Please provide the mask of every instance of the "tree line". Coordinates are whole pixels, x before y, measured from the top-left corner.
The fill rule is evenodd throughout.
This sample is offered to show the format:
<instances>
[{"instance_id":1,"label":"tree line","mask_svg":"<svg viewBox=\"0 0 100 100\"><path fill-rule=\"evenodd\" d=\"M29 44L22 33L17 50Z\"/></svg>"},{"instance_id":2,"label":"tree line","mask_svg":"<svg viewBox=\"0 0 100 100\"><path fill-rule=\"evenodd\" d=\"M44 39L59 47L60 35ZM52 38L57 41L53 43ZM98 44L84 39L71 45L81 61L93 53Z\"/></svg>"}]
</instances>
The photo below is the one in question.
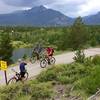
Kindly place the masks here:
<instances>
[{"instance_id":1,"label":"tree line","mask_svg":"<svg viewBox=\"0 0 100 100\"><path fill-rule=\"evenodd\" d=\"M93 26L85 25L83 22L81 17L78 17L75 21L73 25L72 26L60 27L29 27L15 26L17 27L11 26L1 26L0 29L0 56L1 58L10 62L10 59L12 55L12 52L14 48L12 45L13 41L20 41L27 44L31 44L33 45L38 42L39 43L41 43L47 46L52 46L57 50L76 50L80 48L86 48L92 46L100 45L100 26L98 25Z\"/></svg>"}]
</instances>

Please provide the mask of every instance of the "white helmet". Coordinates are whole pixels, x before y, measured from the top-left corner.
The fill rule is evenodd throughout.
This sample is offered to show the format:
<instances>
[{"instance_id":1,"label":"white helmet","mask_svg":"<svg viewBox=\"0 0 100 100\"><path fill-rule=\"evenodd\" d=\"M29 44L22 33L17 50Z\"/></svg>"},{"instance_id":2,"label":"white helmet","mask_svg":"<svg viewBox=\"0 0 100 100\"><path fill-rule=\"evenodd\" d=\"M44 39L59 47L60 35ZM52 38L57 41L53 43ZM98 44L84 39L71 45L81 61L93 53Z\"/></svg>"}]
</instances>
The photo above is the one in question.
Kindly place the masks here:
<instances>
[{"instance_id":1,"label":"white helmet","mask_svg":"<svg viewBox=\"0 0 100 100\"><path fill-rule=\"evenodd\" d=\"M18 59L18 62L22 62L22 59Z\"/></svg>"}]
</instances>

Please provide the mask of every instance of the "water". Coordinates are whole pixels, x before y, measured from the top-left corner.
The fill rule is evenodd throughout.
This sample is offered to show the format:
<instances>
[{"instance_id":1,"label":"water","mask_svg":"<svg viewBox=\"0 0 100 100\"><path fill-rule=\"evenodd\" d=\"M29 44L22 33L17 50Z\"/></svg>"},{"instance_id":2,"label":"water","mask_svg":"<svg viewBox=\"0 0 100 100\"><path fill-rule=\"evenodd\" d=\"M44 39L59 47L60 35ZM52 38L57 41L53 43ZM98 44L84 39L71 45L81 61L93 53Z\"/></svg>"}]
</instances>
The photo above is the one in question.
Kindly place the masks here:
<instances>
[{"instance_id":1,"label":"water","mask_svg":"<svg viewBox=\"0 0 100 100\"><path fill-rule=\"evenodd\" d=\"M19 60L18 59L22 58L24 55L28 55L26 56L30 57L32 53L32 48L22 48L18 49L15 49L13 52L12 60L15 62Z\"/></svg>"}]
</instances>

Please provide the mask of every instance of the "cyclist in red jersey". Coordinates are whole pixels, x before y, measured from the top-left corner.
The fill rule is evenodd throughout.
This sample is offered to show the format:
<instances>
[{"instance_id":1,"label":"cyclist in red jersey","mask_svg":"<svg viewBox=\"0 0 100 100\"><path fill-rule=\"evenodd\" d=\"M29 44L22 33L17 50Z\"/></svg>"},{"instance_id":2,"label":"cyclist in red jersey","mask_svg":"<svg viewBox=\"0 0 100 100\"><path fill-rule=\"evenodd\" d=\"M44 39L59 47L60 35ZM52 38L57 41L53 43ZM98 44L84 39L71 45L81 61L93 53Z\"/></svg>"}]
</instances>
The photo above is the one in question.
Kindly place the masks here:
<instances>
[{"instance_id":1,"label":"cyclist in red jersey","mask_svg":"<svg viewBox=\"0 0 100 100\"><path fill-rule=\"evenodd\" d=\"M46 49L47 55L48 57L52 57L54 52L54 49L50 47L47 47Z\"/></svg>"},{"instance_id":2,"label":"cyclist in red jersey","mask_svg":"<svg viewBox=\"0 0 100 100\"><path fill-rule=\"evenodd\" d=\"M47 47L46 50L46 55L48 59L48 65L50 62L49 61L50 57L52 57L54 53L54 49L51 47Z\"/></svg>"}]
</instances>

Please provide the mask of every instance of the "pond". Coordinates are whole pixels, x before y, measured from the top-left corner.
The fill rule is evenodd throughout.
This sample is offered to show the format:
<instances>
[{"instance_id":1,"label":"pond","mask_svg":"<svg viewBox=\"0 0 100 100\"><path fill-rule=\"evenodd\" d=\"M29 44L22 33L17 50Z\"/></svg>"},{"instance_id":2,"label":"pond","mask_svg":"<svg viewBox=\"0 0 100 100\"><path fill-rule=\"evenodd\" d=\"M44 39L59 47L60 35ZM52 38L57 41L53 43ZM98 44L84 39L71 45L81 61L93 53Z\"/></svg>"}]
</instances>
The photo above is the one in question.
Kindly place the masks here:
<instances>
[{"instance_id":1,"label":"pond","mask_svg":"<svg viewBox=\"0 0 100 100\"><path fill-rule=\"evenodd\" d=\"M12 60L15 62L18 61L19 58L21 58L25 55L29 57L31 56L32 52L32 48L18 48L20 49L15 49L13 52Z\"/></svg>"}]
</instances>

